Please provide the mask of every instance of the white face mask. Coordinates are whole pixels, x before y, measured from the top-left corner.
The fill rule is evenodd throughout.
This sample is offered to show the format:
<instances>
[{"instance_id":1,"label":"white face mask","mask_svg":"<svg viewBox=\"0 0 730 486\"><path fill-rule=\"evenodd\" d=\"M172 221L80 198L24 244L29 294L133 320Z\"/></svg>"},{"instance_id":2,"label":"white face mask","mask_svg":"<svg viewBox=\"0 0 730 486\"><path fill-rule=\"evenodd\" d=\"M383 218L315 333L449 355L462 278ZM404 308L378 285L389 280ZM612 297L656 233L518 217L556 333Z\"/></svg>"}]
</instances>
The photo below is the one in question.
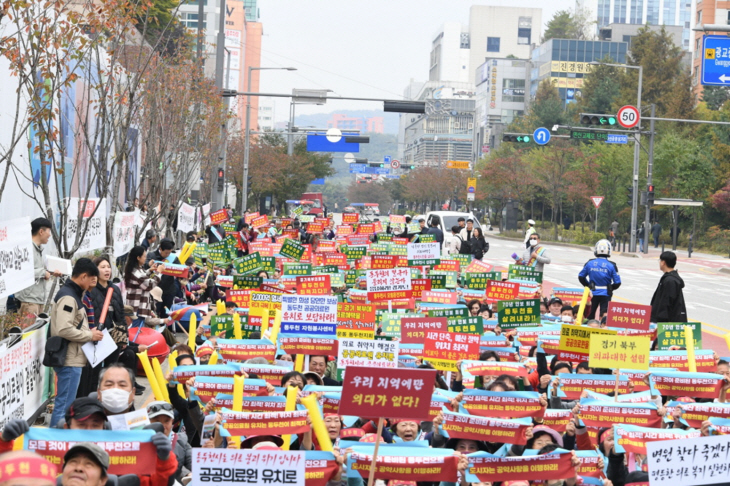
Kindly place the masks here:
<instances>
[{"instance_id":1,"label":"white face mask","mask_svg":"<svg viewBox=\"0 0 730 486\"><path fill-rule=\"evenodd\" d=\"M535 246L538 244L538 240L532 239L530 239L530 246L534 247Z\"/></svg>"},{"instance_id":2,"label":"white face mask","mask_svg":"<svg viewBox=\"0 0 730 486\"><path fill-rule=\"evenodd\" d=\"M129 408L130 404L129 402L130 392L117 388L111 388L101 392L102 397L101 402L105 409L113 413L119 413Z\"/></svg>"},{"instance_id":3,"label":"white face mask","mask_svg":"<svg viewBox=\"0 0 730 486\"><path fill-rule=\"evenodd\" d=\"M571 316L564 315L562 316L561 317L561 321L566 323L570 323L574 321L573 320L571 317Z\"/></svg>"}]
</instances>

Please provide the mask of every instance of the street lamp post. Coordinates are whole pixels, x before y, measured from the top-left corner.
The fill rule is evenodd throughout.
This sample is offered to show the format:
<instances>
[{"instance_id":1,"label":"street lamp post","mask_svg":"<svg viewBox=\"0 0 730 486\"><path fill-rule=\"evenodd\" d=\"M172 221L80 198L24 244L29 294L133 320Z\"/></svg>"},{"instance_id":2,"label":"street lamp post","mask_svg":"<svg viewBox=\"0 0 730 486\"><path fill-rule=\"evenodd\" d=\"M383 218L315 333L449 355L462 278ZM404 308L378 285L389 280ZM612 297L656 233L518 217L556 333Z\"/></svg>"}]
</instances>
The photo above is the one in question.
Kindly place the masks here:
<instances>
[{"instance_id":1,"label":"street lamp post","mask_svg":"<svg viewBox=\"0 0 730 486\"><path fill-rule=\"evenodd\" d=\"M639 196L638 190L639 182L640 139L640 126L637 125L635 137L632 183L633 191L632 204L631 221L630 252L636 252L637 231ZM638 69L639 73L637 99L637 109L641 114L641 100L643 73L643 67L624 64L617 64L597 62L592 62L591 65L602 65L616 67L620 67L632 69ZM648 228L645 228L645 241L647 238L647 234Z\"/></svg>"},{"instance_id":2,"label":"street lamp post","mask_svg":"<svg viewBox=\"0 0 730 486\"><path fill-rule=\"evenodd\" d=\"M246 109L244 153L244 161L242 187L241 216L242 218L247 208L248 186L248 178L250 139L250 100L252 71L257 70L279 70L296 71L298 68L290 67L259 67L249 66L248 70L247 89Z\"/></svg>"}]
</instances>

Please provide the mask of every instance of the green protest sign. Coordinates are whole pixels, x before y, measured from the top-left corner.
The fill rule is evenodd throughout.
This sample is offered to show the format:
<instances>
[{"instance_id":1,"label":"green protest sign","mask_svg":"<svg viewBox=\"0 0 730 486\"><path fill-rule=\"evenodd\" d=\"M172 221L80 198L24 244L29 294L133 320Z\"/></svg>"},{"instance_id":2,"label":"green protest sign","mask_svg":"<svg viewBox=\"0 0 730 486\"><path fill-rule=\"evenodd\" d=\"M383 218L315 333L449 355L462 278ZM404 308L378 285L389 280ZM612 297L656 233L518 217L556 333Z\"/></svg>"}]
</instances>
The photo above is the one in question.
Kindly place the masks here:
<instances>
[{"instance_id":1,"label":"green protest sign","mask_svg":"<svg viewBox=\"0 0 730 486\"><path fill-rule=\"evenodd\" d=\"M410 278L413 279L420 279L421 277L421 272L419 268L415 267L406 267L409 268L410 274ZM444 286L445 284L445 279L444 281Z\"/></svg>"},{"instance_id":2,"label":"green protest sign","mask_svg":"<svg viewBox=\"0 0 730 486\"><path fill-rule=\"evenodd\" d=\"M269 257L261 256L262 266L262 270L267 272L270 277L273 278L276 267L276 257Z\"/></svg>"},{"instance_id":3,"label":"green protest sign","mask_svg":"<svg viewBox=\"0 0 730 486\"><path fill-rule=\"evenodd\" d=\"M256 252L251 254L244 256L233 261L234 267L237 273L241 274L245 274L257 272L263 269L263 266L260 253Z\"/></svg>"},{"instance_id":4,"label":"green protest sign","mask_svg":"<svg viewBox=\"0 0 730 486\"><path fill-rule=\"evenodd\" d=\"M199 242L193 251L193 255L195 263L195 265L201 268L205 266L204 259L205 259L207 264L208 252L208 247L207 243L203 242Z\"/></svg>"},{"instance_id":5,"label":"green protest sign","mask_svg":"<svg viewBox=\"0 0 730 486\"><path fill-rule=\"evenodd\" d=\"M466 273L464 276L464 283L466 288L471 289L475 289L482 290L486 289L488 280L501 280L501 272L482 272L480 273Z\"/></svg>"},{"instance_id":6,"label":"green protest sign","mask_svg":"<svg viewBox=\"0 0 730 486\"><path fill-rule=\"evenodd\" d=\"M225 242L228 248L230 256L229 259L233 259L236 254L238 249L239 249L238 244L238 240L233 235L229 235L224 238L223 242Z\"/></svg>"},{"instance_id":7,"label":"green protest sign","mask_svg":"<svg viewBox=\"0 0 730 486\"><path fill-rule=\"evenodd\" d=\"M324 265L322 266L313 267L313 269L312 270L314 274L330 274L336 273L340 272L338 266L334 265Z\"/></svg>"},{"instance_id":8,"label":"green protest sign","mask_svg":"<svg viewBox=\"0 0 730 486\"><path fill-rule=\"evenodd\" d=\"M378 235L378 241L381 242L387 242L392 241L393 237L393 234L385 233L381 233L379 234Z\"/></svg>"},{"instance_id":9,"label":"green protest sign","mask_svg":"<svg viewBox=\"0 0 730 486\"><path fill-rule=\"evenodd\" d=\"M345 285L345 274L342 272L338 272L334 273L330 273L330 287L334 289L346 286Z\"/></svg>"},{"instance_id":10,"label":"green protest sign","mask_svg":"<svg viewBox=\"0 0 730 486\"><path fill-rule=\"evenodd\" d=\"M435 235L431 234L420 234L419 237L419 243L431 243L436 242Z\"/></svg>"},{"instance_id":11,"label":"green protest sign","mask_svg":"<svg viewBox=\"0 0 730 486\"><path fill-rule=\"evenodd\" d=\"M454 332L470 334L483 335L484 333L484 326L483 319L480 315L475 317L467 317L449 318L447 322L447 327L449 332Z\"/></svg>"},{"instance_id":12,"label":"green protest sign","mask_svg":"<svg viewBox=\"0 0 730 486\"><path fill-rule=\"evenodd\" d=\"M525 300L518 300L498 301L498 324L503 330L529 326L540 324L540 299L527 299Z\"/></svg>"},{"instance_id":13,"label":"green protest sign","mask_svg":"<svg viewBox=\"0 0 730 486\"><path fill-rule=\"evenodd\" d=\"M259 289L263 281L263 277L251 276L233 276L233 290L248 290Z\"/></svg>"},{"instance_id":14,"label":"green protest sign","mask_svg":"<svg viewBox=\"0 0 730 486\"><path fill-rule=\"evenodd\" d=\"M224 241L213 243L208 245L208 258L213 261L214 264L218 266L227 266L231 259L229 252L228 246L225 240Z\"/></svg>"},{"instance_id":15,"label":"green protest sign","mask_svg":"<svg viewBox=\"0 0 730 486\"><path fill-rule=\"evenodd\" d=\"M377 252L380 254L387 254L389 249L390 244L382 243L373 243L370 247L370 252Z\"/></svg>"},{"instance_id":16,"label":"green protest sign","mask_svg":"<svg viewBox=\"0 0 730 486\"><path fill-rule=\"evenodd\" d=\"M309 223L314 221L315 217L314 215L303 215L299 217L299 220L303 223Z\"/></svg>"},{"instance_id":17,"label":"green protest sign","mask_svg":"<svg viewBox=\"0 0 730 486\"><path fill-rule=\"evenodd\" d=\"M436 317L459 318L466 318L470 316L469 311L465 305L460 305L456 307L452 307L433 309L427 311L428 317Z\"/></svg>"},{"instance_id":18,"label":"green protest sign","mask_svg":"<svg viewBox=\"0 0 730 486\"><path fill-rule=\"evenodd\" d=\"M407 225L407 232L410 234L419 234L421 230L420 224L417 222L412 222Z\"/></svg>"},{"instance_id":19,"label":"green protest sign","mask_svg":"<svg viewBox=\"0 0 730 486\"><path fill-rule=\"evenodd\" d=\"M459 261L460 265L460 268L466 268L471 262L473 258L473 255L467 254L456 254L454 255L450 255L451 259Z\"/></svg>"},{"instance_id":20,"label":"green protest sign","mask_svg":"<svg viewBox=\"0 0 730 486\"><path fill-rule=\"evenodd\" d=\"M432 271L429 273L429 277L434 276L444 276L445 280L444 287L433 287L434 283L432 279L432 289L437 288L443 288L452 289L457 287L458 279L458 272L440 271Z\"/></svg>"},{"instance_id":21,"label":"green protest sign","mask_svg":"<svg viewBox=\"0 0 730 486\"><path fill-rule=\"evenodd\" d=\"M235 224L228 223L225 223L221 224L222 229L227 233L230 233L235 232Z\"/></svg>"},{"instance_id":22,"label":"green protest sign","mask_svg":"<svg viewBox=\"0 0 730 486\"><path fill-rule=\"evenodd\" d=\"M431 282L431 290L439 289L443 289L447 288L447 276L442 273L444 272L436 273L433 272L426 276Z\"/></svg>"},{"instance_id":23,"label":"green protest sign","mask_svg":"<svg viewBox=\"0 0 730 486\"><path fill-rule=\"evenodd\" d=\"M514 264L510 264L508 270L508 280L520 280L531 281L539 283L542 283L543 277L543 272L534 270L534 267Z\"/></svg>"},{"instance_id":24,"label":"green protest sign","mask_svg":"<svg viewBox=\"0 0 730 486\"><path fill-rule=\"evenodd\" d=\"M382 314L380 320L380 324L382 331L385 336L396 337L400 337L401 333L401 322L400 320L403 314L395 313L389 313L385 312L387 313Z\"/></svg>"},{"instance_id":25,"label":"green protest sign","mask_svg":"<svg viewBox=\"0 0 730 486\"><path fill-rule=\"evenodd\" d=\"M360 274L358 270L348 270L345 274L345 283L348 287L352 287L356 285L357 281L358 278Z\"/></svg>"},{"instance_id":26,"label":"green protest sign","mask_svg":"<svg viewBox=\"0 0 730 486\"><path fill-rule=\"evenodd\" d=\"M407 256L407 245L397 244L391 244L388 251L389 255L403 256Z\"/></svg>"},{"instance_id":27,"label":"green protest sign","mask_svg":"<svg viewBox=\"0 0 730 486\"><path fill-rule=\"evenodd\" d=\"M296 218L302 215L304 211L303 207L301 206L297 206L291 210L291 214L292 218Z\"/></svg>"},{"instance_id":28,"label":"green protest sign","mask_svg":"<svg viewBox=\"0 0 730 486\"><path fill-rule=\"evenodd\" d=\"M701 323L697 322L677 323L657 323L657 350L668 350L670 347L675 346L686 348L684 331L684 327L687 326L691 328L694 341L694 349L702 349L702 334Z\"/></svg>"},{"instance_id":29,"label":"green protest sign","mask_svg":"<svg viewBox=\"0 0 730 486\"><path fill-rule=\"evenodd\" d=\"M233 315L215 315L211 317L210 321L211 331L211 336L221 336L221 334L224 334L226 339L230 339L233 338Z\"/></svg>"},{"instance_id":30,"label":"green protest sign","mask_svg":"<svg viewBox=\"0 0 730 486\"><path fill-rule=\"evenodd\" d=\"M348 246L344 249L344 253L348 260L353 260L363 258L367 253L368 246Z\"/></svg>"},{"instance_id":31,"label":"green protest sign","mask_svg":"<svg viewBox=\"0 0 730 486\"><path fill-rule=\"evenodd\" d=\"M312 275L312 265L309 263L290 263L286 262L288 263L284 263L283 270L283 276L307 276Z\"/></svg>"},{"instance_id":32,"label":"green protest sign","mask_svg":"<svg viewBox=\"0 0 730 486\"><path fill-rule=\"evenodd\" d=\"M305 247L298 242L290 238L286 238L283 243L279 254L297 261L301 260L302 257L305 251Z\"/></svg>"}]
</instances>

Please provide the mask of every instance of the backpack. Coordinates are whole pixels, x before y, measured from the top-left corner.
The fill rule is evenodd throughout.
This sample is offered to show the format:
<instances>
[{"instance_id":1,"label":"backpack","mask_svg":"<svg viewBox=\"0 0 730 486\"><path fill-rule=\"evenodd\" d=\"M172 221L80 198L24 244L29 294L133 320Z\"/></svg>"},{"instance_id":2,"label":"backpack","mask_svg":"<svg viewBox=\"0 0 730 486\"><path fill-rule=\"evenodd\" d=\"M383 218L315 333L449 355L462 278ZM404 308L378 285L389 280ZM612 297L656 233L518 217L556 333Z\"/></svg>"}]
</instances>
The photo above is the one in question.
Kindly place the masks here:
<instances>
[{"instance_id":1,"label":"backpack","mask_svg":"<svg viewBox=\"0 0 730 486\"><path fill-rule=\"evenodd\" d=\"M462 240L460 236L457 236L461 241L459 252L459 254L472 254L473 252L471 245L472 244L468 241Z\"/></svg>"}]
</instances>

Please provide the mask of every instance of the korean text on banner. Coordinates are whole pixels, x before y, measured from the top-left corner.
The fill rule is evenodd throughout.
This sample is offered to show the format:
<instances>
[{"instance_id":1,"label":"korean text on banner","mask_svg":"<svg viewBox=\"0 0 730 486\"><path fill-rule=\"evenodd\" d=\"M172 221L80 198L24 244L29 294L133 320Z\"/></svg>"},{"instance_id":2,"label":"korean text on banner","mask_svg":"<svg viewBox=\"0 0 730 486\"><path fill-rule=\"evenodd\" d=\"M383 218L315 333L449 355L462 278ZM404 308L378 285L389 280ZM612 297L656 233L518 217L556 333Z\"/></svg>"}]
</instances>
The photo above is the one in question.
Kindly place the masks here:
<instances>
[{"instance_id":1,"label":"korean text on banner","mask_svg":"<svg viewBox=\"0 0 730 486\"><path fill-rule=\"evenodd\" d=\"M70 251L76 243L77 233L80 231L86 230L81 241L80 240L77 252L86 252L106 247L106 200L92 199L82 200L78 198L70 198L67 212L66 231L66 242Z\"/></svg>"},{"instance_id":2,"label":"korean text on banner","mask_svg":"<svg viewBox=\"0 0 730 486\"><path fill-rule=\"evenodd\" d=\"M305 486L305 451L238 450L234 449L217 449L195 448L192 452L192 485L211 483L221 486L237 486L243 483L248 484L263 484L275 486L281 485L294 486Z\"/></svg>"},{"instance_id":3,"label":"korean text on banner","mask_svg":"<svg viewBox=\"0 0 730 486\"><path fill-rule=\"evenodd\" d=\"M113 232L114 237L113 240L114 255L118 257L126 254L134 247L135 225L136 216L134 212L121 212L119 211L115 213Z\"/></svg>"},{"instance_id":4,"label":"korean text on banner","mask_svg":"<svg viewBox=\"0 0 730 486\"><path fill-rule=\"evenodd\" d=\"M343 384L339 411L339 415L351 415L361 417L386 417L392 419L430 420L430 405L436 374L436 370L398 368L394 369L382 369L358 367L348 367Z\"/></svg>"},{"instance_id":5,"label":"korean text on banner","mask_svg":"<svg viewBox=\"0 0 730 486\"><path fill-rule=\"evenodd\" d=\"M228 214L227 209L223 208L214 212L210 213L211 225L218 225L227 221L228 221Z\"/></svg>"},{"instance_id":6,"label":"korean text on banner","mask_svg":"<svg viewBox=\"0 0 730 486\"><path fill-rule=\"evenodd\" d=\"M195 230L195 207L187 204L183 202L178 212L177 227L178 231L187 232Z\"/></svg>"},{"instance_id":7,"label":"korean text on banner","mask_svg":"<svg viewBox=\"0 0 730 486\"><path fill-rule=\"evenodd\" d=\"M338 354L337 365L338 373L349 366L353 366L373 368L398 368L399 341L374 340L360 339L346 339L340 338L338 345Z\"/></svg>"},{"instance_id":8,"label":"korean text on banner","mask_svg":"<svg viewBox=\"0 0 730 486\"><path fill-rule=\"evenodd\" d=\"M708 485L720 483L727 483L730 479L730 434L695 438L648 442L646 446L650 482L652 486L674 486L680 484L699 484Z\"/></svg>"},{"instance_id":9,"label":"korean text on banner","mask_svg":"<svg viewBox=\"0 0 730 486\"><path fill-rule=\"evenodd\" d=\"M366 285L369 301L381 300L389 300L403 298L410 298L412 295L410 270L407 268L392 268L394 269L374 270L367 271L366 280Z\"/></svg>"},{"instance_id":10,"label":"korean text on banner","mask_svg":"<svg viewBox=\"0 0 730 486\"><path fill-rule=\"evenodd\" d=\"M582 361L588 358L589 353L590 339L593 334L608 335L617 335L617 331L613 330L594 328L590 328L582 326L562 324L559 346L558 358L570 361Z\"/></svg>"},{"instance_id":11,"label":"korean text on banner","mask_svg":"<svg viewBox=\"0 0 730 486\"><path fill-rule=\"evenodd\" d=\"M282 310L282 320L280 333L284 334L301 333L316 335L336 335L337 321L337 297L325 295L304 295L290 294L281 296Z\"/></svg>"},{"instance_id":12,"label":"korean text on banner","mask_svg":"<svg viewBox=\"0 0 730 486\"><path fill-rule=\"evenodd\" d=\"M592 334L590 338L589 351L589 366L593 368L648 370L649 366L649 358L651 342L649 336L632 336L614 335Z\"/></svg>"},{"instance_id":13,"label":"korean text on banner","mask_svg":"<svg viewBox=\"0 0 730 486\"><path fill-rule=\"evenodd\" d=\"M33 255L34 249L31 237L31 227L29 218L25 217L0 223L0 299L31 286L35 284Z\"/></svg>"}]
</instances>

